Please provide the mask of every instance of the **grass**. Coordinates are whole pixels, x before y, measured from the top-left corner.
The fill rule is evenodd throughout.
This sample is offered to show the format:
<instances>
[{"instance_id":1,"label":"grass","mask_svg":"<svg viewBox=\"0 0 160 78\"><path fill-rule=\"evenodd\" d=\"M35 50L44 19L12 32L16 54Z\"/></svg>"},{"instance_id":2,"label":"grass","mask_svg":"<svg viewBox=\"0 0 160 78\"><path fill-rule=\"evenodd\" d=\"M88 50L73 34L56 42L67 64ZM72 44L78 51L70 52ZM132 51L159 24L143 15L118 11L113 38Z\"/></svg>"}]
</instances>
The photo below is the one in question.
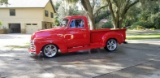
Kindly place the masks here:
<instances>
[{"instance_id":1,"label":"grass","mask_svg":"<svg viewBox=\"0 0 160 78\"><path fill-rule=\"evenodd\" d=\"M26 44L22 46L23 45L8 45L4 47L15 48L28 48L29 46L29 44L27 42Z\"/></svg>"},{"instance_id":2,"label":"grass","mask_svg":"<svg viewBox=\"0 0 160 78\"><path fill-rule=\"evenodd\" d=\"M142 33L144 34L133 34L131 35L143 36L155 36L160 35L160 33L144 33L146 34Z\"/></svg>"},{"instance_id":3,"label":"grass","mask_svg":"<svg viewBox=\"0 0 160 78\"><path fill-rule=\"evenodd\" d=\"M160 33L152 33L146 34L148 33L144 33L142 34L137 34L127 35L127 40L131 40L144 39L160 39Z\"/></svg>"}]
</instances>

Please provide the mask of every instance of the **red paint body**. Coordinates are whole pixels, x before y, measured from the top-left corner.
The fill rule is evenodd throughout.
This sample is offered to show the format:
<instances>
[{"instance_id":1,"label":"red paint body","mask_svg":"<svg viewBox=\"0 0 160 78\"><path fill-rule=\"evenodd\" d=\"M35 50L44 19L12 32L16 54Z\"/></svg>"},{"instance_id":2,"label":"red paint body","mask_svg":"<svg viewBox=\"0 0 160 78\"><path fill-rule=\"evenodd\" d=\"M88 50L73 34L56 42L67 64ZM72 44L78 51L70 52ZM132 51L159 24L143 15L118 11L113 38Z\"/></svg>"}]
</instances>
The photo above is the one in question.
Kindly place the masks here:
<instances>
[{"instance_id":1,"label":"red paint body","mask_svg":"<svg viewBox=\"0 0 160 78\"><path fill-rule=\"evenodd\" d=\"M126 29L106 29L90 30L88 25L88 21L86 17L84 16L69 16L64 19L68 19L68 23L67 26L63 27L55 28L51 29L41 30L39 31L34 33L31 38L32 43L32 47L28 50L32 53L36 54L36 55L40 54L41 51L44 46L48 44L55 44L59 49L61 53L74 52L81 50L85 50L98 48L105 47L106 41L109 39L113 38L117 40L119 44L123 43L125 41L126 37ZM72 19L83 19L84 23L84 27L82 28L70 28L70 24Z\"/></svg>"}]
</instances>

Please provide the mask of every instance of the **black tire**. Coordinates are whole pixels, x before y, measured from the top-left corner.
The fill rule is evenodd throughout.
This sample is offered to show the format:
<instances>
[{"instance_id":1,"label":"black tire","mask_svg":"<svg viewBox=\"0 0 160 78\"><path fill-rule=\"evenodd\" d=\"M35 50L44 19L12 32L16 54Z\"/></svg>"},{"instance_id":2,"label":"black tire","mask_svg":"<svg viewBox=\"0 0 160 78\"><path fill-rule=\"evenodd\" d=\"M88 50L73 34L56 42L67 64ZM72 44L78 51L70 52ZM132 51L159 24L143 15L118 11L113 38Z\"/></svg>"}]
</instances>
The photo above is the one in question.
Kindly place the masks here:
<instances>
[{"instance_id":1,"label":"black tire","mask_svg":"<svg viewBox=\"0 0 160 78\"><path fill-rule=\"evenodd\" d=\"M58 48L55 46L57 45L49 44L45 46L44 45L42 52L43 52L43 56L49 58L55 57L56 56L58 52Z\"/></svg>"},{"instance_id":2,"label":"black tire","mask_svg":"<svg viewBox=\"0 0 160 78\"><path fill-rule=\"evenodd\" d=\"M107 51L112 52L116 50L118 45L117 40L113 39L109 39L106 43L106 46L104 47Z\"/></svg>"}]
</instances>

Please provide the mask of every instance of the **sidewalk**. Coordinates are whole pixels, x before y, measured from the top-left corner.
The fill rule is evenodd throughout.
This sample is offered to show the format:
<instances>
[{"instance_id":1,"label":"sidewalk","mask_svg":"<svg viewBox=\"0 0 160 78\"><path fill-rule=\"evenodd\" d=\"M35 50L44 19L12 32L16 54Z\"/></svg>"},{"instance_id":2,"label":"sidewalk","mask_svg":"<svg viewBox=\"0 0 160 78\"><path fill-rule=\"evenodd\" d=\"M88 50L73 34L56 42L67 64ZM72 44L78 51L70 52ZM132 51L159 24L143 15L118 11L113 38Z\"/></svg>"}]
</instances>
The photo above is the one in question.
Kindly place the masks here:
<instances>
[{"instance_id":1,"label":"sidewalk","mask_svg":"<svg viewBox=\"0 0 160 78\"><path fill-rule=\"evenodd\" d=\"M127 30L127 32L131 32L134 33L132 32L136 33L135 32L139 33L143 32L144 33L160 33L160 30Z\"/></svg>"},{"instance_id":2,"label":"sidewalk","mask_svg":"<svg viewBox=\"0 0 160 78\"><path fill-rule=\"evenodd\" d=\"M143 39L141 40L125 40L129 43L142 43L149 44L160 45L160 39Z\"/></svg>"}]
</instances>

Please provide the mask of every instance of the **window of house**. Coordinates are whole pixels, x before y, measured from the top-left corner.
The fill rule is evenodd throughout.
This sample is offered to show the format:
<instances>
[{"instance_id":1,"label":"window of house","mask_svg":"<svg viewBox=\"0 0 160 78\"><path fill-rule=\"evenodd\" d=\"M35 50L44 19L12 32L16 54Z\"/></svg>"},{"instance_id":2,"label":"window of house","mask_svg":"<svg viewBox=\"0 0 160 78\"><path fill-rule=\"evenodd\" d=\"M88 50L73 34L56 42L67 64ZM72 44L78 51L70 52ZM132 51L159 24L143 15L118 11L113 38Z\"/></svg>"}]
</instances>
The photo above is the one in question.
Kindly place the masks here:
<instances>
[{"instance_id":1,"label":"window of house","mask_svg":"<svg viewBox=\"0 0 160 78\"><path fill-rule=\"evenodd\" d=\"M15 9L10 9L10 16L15 16L16 14Z\"/></svg>"},{"instance_id":2,"label":"window of house","mask_svg":"<svg viewBox=\"0 0 160 78\"><path fill-rule=\"evenodd\" d=\"M49 11L45 10L45 16L48 17L48 12Z\"/></svg>"},{"instance_id":3,"label":"window of house","mask_svg":"<svg viewBox=\"0 0 160 78\"><path fill-rule=\"evenodd\" d=\"M26 23L26 25L31 25L31 23Z\"/></svg>"},{"instance_id":4,"label":"window of house","mask_svg":"<svg viewBox=\"0 0 160 78\"><path fill-rule=\"evenodd\" d=\"M51 18L53 18L53 13L51 11L50 15L51 13Z\"/></svg>"},{"instance_id":5,"label":"window of house","mask_svg":"<svg viewBox=\"0 0 160 78\"><path fill-rule=\"evenodd\" d=\"M37 23L32 23L32 25L37 25Z\"/></svg>"},{"instance_id":6,"label":"window of house","mask_svg":"<svg viewBox=\"0 0 160 78\"><path fill-rule=\"evenodd\" d=\"M84 26L84 21L81 19L73 19L70 24L70 28L83 28Z\"/></svg>"}]
</instances>

